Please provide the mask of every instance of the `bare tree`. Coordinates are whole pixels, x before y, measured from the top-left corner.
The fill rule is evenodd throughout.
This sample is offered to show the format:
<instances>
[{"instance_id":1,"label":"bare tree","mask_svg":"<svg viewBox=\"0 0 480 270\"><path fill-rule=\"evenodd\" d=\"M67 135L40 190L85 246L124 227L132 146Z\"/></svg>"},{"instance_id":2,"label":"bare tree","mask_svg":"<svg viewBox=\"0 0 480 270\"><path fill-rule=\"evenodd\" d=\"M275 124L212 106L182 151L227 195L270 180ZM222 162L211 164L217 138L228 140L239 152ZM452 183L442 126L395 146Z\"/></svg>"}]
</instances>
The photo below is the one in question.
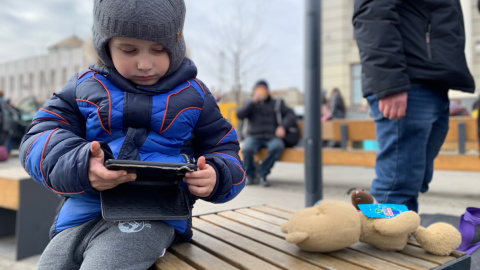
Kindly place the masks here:
<instances>
[{"instance_id":1,"label":"bare tree","mask_svg":"<svg viewBox=\"0 0 480 270\"><path fill-rule=\"evenodd\" d=\"M235 0L230 2L228 9L216 11L212 27L213 31L213 38L210 44L206 45L206 49L210 58L209 65L217 66L213 70L218 71L218 84L217 89L223 91L230 88L235 94L235 102L240 103L242 88L246 83L249 75L261 69L265 64L265 55L262 51L266 44L266 37L262 33L261 29L262 25L262 17L260 16L262 8L262 4L257 1L248 0ZM219 61L211 61L212 57Z\"/></svg>"}]
</instances>

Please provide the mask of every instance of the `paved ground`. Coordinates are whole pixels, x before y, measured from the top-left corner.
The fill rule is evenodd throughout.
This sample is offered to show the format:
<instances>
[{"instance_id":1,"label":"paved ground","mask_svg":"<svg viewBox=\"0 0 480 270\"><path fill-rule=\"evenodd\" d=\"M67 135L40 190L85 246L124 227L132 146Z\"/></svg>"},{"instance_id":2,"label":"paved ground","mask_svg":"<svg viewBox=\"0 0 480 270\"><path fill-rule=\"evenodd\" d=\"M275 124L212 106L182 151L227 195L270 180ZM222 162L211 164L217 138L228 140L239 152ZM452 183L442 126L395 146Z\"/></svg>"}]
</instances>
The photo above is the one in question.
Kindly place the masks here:
<instances>
[{"instance_id":1,"label":"paved ground","mask_svg":"<svg viewBox=\"0 0 480 270\"><path fill-rule=\"evenodd\" d=\"M271 186L267 188L256 186L247 186L237 198L225 204L215 205L199 201L193 211L195 215L248 206L264 204L273 204L295 210L305 207L304 164L284 163L279 161L275 166L269 178ZM420 195L420 213L441 213L459 216L464 213L465 209L470 206L480 207L480 173L476 173L452 171L436 171L429 193ZM349 201L349 196L345 193L352 187L368 189L374 174L373 168L342 166L323 166L323 199L335 199ZM0 238L0 270L7 269L11 270L22 269L34 269L39 256L34 256L17 262L13 261L14 236ZM0 163L0 172L20 165L14 158L5 163Z\"/></svg>"}]
</instances>

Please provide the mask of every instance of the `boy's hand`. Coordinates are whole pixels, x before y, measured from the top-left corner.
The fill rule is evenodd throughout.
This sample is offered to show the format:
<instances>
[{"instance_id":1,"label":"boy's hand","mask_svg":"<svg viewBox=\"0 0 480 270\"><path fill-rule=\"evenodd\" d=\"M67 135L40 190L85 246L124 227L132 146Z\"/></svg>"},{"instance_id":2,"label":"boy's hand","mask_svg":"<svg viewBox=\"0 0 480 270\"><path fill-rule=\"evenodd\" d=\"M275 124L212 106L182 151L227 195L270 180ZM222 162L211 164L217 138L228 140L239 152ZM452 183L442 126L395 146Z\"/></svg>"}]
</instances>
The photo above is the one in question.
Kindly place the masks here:
<instances>
[{"instance_id":1,"label":"boy's hand","mask_svg":"<svg viewBox=\"0 0 480 270\"><path fill-rule=\"evenodd\" d=\"M137 178L135 173L128 173L124 170L113 171L115 170L108 170L104 165L104 153L100 146L100 143L96 141L92 141L90 149L90 153L88 174L89 180L93 188L99 191L101 191L113 188L120 184L127 182L133 181Z\"/></svg>"},{"instance_id":2,"label":"boy's hand","mask_svg":"<svg viewBox=\"0 0 480 270\"><path fill-rule=\"evenodd\" d=\"M205 157L202 156L198 159L197 164L197 171L193 172L189 172L185 174L183 181L187 183L189 191L194 195L198 197L208 197L214 189L216 182L216 172L214 168L210 165L206 163Z\"/></svg>"}]
</instances>

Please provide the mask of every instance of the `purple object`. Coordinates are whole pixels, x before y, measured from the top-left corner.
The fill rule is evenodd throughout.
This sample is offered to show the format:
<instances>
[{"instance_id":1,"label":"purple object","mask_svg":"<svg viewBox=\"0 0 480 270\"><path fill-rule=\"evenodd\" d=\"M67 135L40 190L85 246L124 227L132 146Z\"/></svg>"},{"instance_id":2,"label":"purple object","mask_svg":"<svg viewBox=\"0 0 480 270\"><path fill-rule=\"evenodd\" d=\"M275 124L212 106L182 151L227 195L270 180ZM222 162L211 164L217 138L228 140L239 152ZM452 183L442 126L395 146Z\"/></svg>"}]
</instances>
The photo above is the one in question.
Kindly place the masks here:
<instances>
[{"instance_id":1,"label":"purple object","mask_svg":"<svg viewBox=\"0 0 480 270\"><path fill-rule=\"evenodd\" d=\"M461 216L459 223L459 230L462 236L462 241L460 245L457 249L466 253L470 255L472 253L478 248L480 248L480 208L468 207L465 212L465 214Z\"/></svg>"}]
</instances>

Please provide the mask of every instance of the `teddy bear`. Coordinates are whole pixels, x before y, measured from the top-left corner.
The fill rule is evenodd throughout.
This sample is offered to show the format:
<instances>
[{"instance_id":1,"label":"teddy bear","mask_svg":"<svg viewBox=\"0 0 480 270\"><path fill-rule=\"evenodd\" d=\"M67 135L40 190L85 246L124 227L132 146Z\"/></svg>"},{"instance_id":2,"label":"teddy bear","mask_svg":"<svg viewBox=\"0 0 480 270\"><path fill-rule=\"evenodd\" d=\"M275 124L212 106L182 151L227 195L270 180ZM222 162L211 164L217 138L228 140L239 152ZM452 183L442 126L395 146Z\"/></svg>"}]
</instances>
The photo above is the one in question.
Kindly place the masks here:
<instances>
[{"instance_id":1,"label":"teddy bear","mask_svg":"<svg viewBox=\"0 0 480 270\"><path fill-rule=\"evenodd\" d=\"M396 251L403 250L407 244L409 239L412 235L422 248L433 254L444 256L448 255L460 245L461 241L461 234L455 227L447 223L439 222L433 224L426 228L420 225L421 222L420 217L416 212L412 211L403 212L392 218L371 218L366 216L360 211L359 204L373 204L377 202L372 195L365 191L360 190L356 190L350 194L352 203L358 211L361 220L362 228L362 232L359 241L370 244L380 249Z\"/></svg>"},{"instance_id":2,"label":"teddy bear","mask_svg":"<svg viewBox=\"0 0 480 270\"><path fill-rule=\"evenodd\" d=\"M323 200L320 204L305 208L297 212L286 222L282 224L281 229L286 235L286 241L295 244L304 251L319 252L331 252L345 248L359 241L370 244L380 249L393 251L401 250L407 245L409 238L413 235L422 248L433 254L447 256L461 244L461 236L456 228L446 223L435 223L426 228L420 226L420 218L418 214L412 211L404 212L390 219L368 218L358 210L358 204L366 204L375 202L374 198L368 192L356 190L351 196L352 203L333 200Z\"/></svg>"}]
</instances>

